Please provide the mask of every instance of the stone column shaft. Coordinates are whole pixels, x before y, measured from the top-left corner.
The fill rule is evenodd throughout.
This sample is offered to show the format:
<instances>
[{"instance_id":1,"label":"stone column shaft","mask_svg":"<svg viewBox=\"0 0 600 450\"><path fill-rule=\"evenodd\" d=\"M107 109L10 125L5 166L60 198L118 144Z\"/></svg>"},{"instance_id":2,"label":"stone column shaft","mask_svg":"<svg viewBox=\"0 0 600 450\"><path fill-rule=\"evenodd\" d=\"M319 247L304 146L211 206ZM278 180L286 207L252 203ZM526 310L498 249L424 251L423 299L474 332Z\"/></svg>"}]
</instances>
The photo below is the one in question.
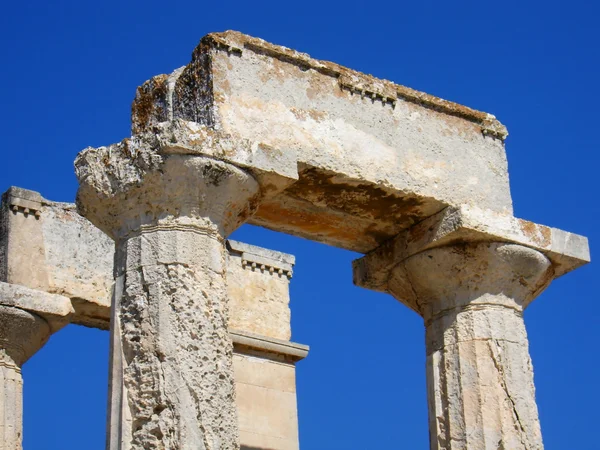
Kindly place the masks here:
<instances>
[{"instance_id":1,"label":"stone column shaft","mask_svg":"<svg viewBox=\"0 0 600 450\"><path fill-rule=\"evenodd\" d=\"M195 155L153 154L147 161L136 155L125 143L110 148L88 149L79 155L76 165L81 185L78 194L78 205L84 216L116 240L115 270L116 282L112 319L112 346L108 449L113 450L143 449L230 450L239 448L239 443L232 361L232 344L228 332L228 300L225 282L225 236L237 228L256 207L260 191L258 184L252 176L230 164Z\"/></svg>"},{"instance_id":2,"label":"stone column shaft","mask_svg":"<svg viewBox=\"0 0 600 450\"><path fill-rule=\"evenodd\" d=\"M549 260L538 251L518 245L485 242L436 248L413 255L398 265L390 280L391 291L424 317L426 328L427 369L431 450L509 449L541 450L543 446L536 404L532 369L522 311L539 291L549 283L553 274Z\"/></svg>"},{"instance_id":3,"label":"stone column shaft","mask_svg":"<svg viewBox=\"0 0 600 450\"><path fill-rule=\"evenodd\" d=\"M485 305L450 311L440 316L427 325L427 380L429 407L431 449L543 449L533 382L533 371L529 355L527 337L521 312L504 306Z\"/></svg>"},{"instance_id":4,"label":"stone column shaft","mask_svg":"<svg viewBox=\"0 0 600 450\"><path fill-rule=\"evenodd\" d=\"M142 229L139 234L119 242L117 255L118 273L114 322L113 363L118 359L127 403L119 402L128 411L119 411L121 423L114 424L120 431L119 443L114 448L129 448L129 439L133 448L223 449L235 448L237 437L232 362L232 344L227 331L228 309L224 276L225 260L223 240L217 232L189 225L184 227ZM115 438L111 429L111 441Z\"/></svg>"},{"instance_id":5,"label":"stone column shaft","mask_svg":"<svg viewBox=\"0 0 600 450\"><path fill-rule=\"evenodd\" d=\"M22 396L23 382L21 374L21 368L24 362L47 341L51 332L49 324L42 318L30 312L14 307L0 305L0 450L22 450L23 429L22 431L23 409Z\"/></svg>"},{"instance_id":6,"label":"stone column shaft","mask_svg":"<svg viewBox=\"0 0 600 450\"><path fill-rule=\"evenodd\" d=\"M23 384L20 367L4 352L0 350L0 384L1 388L0 399L0 448L7 450L22 449L22 414L23 410L22 401L22 384Z\"/></svg>"},{"instance_id":7,"label":"stone column shaft","mask_svg":"<svg viewBox=\"0 0 600 450\"><path fill-rule=\"evenodd\" d=\"M543 446L535 397L532 366L528 349L528 341L522 314L530 302L548 285L555 275L554 266L547 256L532 248L516 244L487 241L473 233L464 235L474 240L458 239L435 246L435 236L443 236L438 223L433 222L404 235L354 262L354 281L361 286L387 292L423 317L426 329L427 375L430 433L430 449L435 450L542 450ZM464 221L453 221L445 230L452 230L452 225ZM427 241L427 233L432 233L433 240Z\"/></svg>"}]
</instances>

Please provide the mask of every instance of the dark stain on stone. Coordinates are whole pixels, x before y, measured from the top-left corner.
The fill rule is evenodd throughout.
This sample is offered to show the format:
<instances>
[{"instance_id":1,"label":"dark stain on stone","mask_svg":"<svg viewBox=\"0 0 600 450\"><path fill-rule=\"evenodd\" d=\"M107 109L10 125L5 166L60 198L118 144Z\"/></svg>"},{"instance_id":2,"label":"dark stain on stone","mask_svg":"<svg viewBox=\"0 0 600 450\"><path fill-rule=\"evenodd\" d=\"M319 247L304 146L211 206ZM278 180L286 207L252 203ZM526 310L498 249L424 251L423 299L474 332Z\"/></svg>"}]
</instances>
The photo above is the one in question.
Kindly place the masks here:
<instances>
[{"instance_id":1,"label":"dark stain on stone","mask_svg":"<svg viewBox=\"0 0 600 450\"><path fill-rule=\"evenodd\" d=\"M219 186L224 180L231 176L231 172L228 168L218 164L207 164L203 166L202 171L203 178L207 180L208 184L211 184L215 186Z\"/></svg>"},{"instance_id":2,"label":"dark stain on stone","mask_svg":"<svg viewBox=\"0 0 600 450\"><path fill-rule=\"evenodd\" d=\"M163 74L154 77L137 88L136 97L133 101L131 111L132 133L135 134L145 131L152 125L156 123L164 122L168 120L167 92L167 75Z\"/></svg>"},{"instance_id":3,"label":"dark stain on stone","mask_svg":"<svg viewBox=\"0 0 600 450\"><path fill-rule=\"evenodd\" d=\"M185 68L177 80L175 84L173 95L173 117L195 122L205 125L210 126L214 125L215 118L213 110L214 102L214 98L211 45L206 38L203 38L192 54L192 60Z\"/></svg>"},{"instance_id":4,"label":"dark stain on stone","mask_svg":"<svg viewBox=\"0 0 600 450\"><path fill-rule=\"evenodd\" d=\"M375 221L401 223L409 226L421 220L422 215L421 207L424 203L420 199L410 196L399 196L371 184L353 184L335 181L336 175L323 172L315 168L309 168L300 173L299 181L286 190L287 194L293 197L305 200L316 205L323 206L347 214Z\"/></svg>"}]
</instances>

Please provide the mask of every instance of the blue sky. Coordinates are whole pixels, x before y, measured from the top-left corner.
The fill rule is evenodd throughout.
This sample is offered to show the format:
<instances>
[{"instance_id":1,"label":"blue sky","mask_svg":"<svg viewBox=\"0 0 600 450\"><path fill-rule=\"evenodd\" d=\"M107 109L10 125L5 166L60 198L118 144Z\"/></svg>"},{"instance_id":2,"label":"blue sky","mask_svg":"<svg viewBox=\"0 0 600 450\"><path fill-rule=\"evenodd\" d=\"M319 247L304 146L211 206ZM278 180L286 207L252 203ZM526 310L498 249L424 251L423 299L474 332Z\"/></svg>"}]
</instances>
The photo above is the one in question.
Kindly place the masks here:
<instances>
[{"instance_id":1,"label":"blue sky","mask_svg":"<svg viewBox=\"0 0 600 450\"><path fill-rule=\"evenodd\" d=\"M73 201L77 186L72 162L80 149L116 142L129 135L129 109L136 87L155 74L167 73L187 63L198 40L208 32L234 29L497 115L511 133L506 143L515 215L590 237L593 258L596 241L600 240L598 189L598 110L600 73L597 1L524 1L316 2L164 2L148 1L58 2L34 0L27 2L4 2L0 19L0 84L3 88L0 104L0 192L13 185L39 191L51 200ZM298 260L291 286L294 341L311 345L311 355L297 366L301 449L305 450L428 449L423 320L390 297L353 287L350 262L358 255L253 227L244 227L235 233L237 239L295 254ZM525 313L534 367L539 410L546 449L600 449L594 435L599 395L598 329L600 314L596 284L600 276L598 266L593 263L555 281ZM104 448L109 333L70 325L59 333L25 365L25 450L99 450Z\"/></svg>"}]
</instances>

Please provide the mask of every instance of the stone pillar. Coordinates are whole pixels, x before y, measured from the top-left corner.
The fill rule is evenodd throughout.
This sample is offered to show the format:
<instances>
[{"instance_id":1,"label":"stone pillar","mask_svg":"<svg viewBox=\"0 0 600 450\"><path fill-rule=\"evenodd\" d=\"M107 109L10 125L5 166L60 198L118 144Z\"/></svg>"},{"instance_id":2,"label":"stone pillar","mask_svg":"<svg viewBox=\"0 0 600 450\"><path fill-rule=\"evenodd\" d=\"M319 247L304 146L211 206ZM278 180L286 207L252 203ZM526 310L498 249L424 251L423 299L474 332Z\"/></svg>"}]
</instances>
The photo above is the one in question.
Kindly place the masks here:
<instances>
[{"instance_id":1,"label":"stone pillar","mask_svg":"<svg viewBox=\"0 0 600 450\"><path fill-rule=\"evenodd\" d=\"M239 226L253 209L260 189L253 177L232 165L200 156L170 155L161 162L160 168L146 173L133 184L122 178L108 186L100 181L114 174L98 163L97 155L104 149L84 151L76 163L81 184L78 194L78 207L91 221L116 239L117 247L115 263L116 283L111 329L112 337L109 449L118 449L237 449L239 445L232 362L232 343L228 331L228 299L225 282L225 236ZM133 165L130 160L123 160L123 166Z\"/></svg>"},{"instance_id":2,"label":"stone pillar","mask_svg":"<svg viewBox=\"0 0 600 450\"><path fill-rule=\"evenodd\" d=\"M430 432L430 448L434 450L500 449L543 449L542 440L535 397L532 366L529 354L527 337L522 315L524 309L550 282L554 274L550 261L542 253L527 247L512 244L481 242L468 244L462 243L425 250L401 260L390 270L386 290L424 318L426 328L427 374Z\"/></svg>"},{"instance_id":3,"label":"stone pillar","mask_svg":"<svg viewBox=\"0 0 600 450\"><path fill-rule=\"evenodd\" d=\"M21 366L46 343L52 333L57 331L67 324L73 311L70 301L64 297L45 293L16 285L0 282L0 450L18 450L22 448L22 418L23 414L22 399L23 380L21 374Z\"/></svg>"},{"instance_id":4,"label":"stone pillar","mask_svg":"<svg viewBox=\"0 0 600 450\"><path fill-rule=\"evenodd\" d=\"M6 306L0 306L0 381L2 388L2 393L0 397L0 448L7 450L22 449L22 384L21 365L46 342L50 335L49 325L45 320L36 315L18 308Z\"/></svg>"}]
</instances>

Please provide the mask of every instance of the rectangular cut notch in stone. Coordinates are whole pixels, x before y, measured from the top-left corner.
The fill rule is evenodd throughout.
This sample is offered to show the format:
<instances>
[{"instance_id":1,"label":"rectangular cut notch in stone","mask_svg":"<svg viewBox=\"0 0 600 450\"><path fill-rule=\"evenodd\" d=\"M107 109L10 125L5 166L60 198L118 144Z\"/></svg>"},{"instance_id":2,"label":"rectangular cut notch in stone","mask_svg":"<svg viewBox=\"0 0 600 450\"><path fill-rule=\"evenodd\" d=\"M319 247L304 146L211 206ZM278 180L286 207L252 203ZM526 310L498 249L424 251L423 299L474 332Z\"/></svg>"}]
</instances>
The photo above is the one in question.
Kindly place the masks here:
<instances>
[{"instance_id":1,"label":"rectangular cut notch in stone","mask_svg":"<svg viewBox=\"0 0 600 450\"><path fill-rule=\"evenodd\" d=\"M74 323L108 330L110 319L110 309L113 281L114 241L78 214L74 204L53 202L43 198L39 193L19 188L12 188L4 195L0 216L0 281L11 283L70 298L75 310L70 320ZM231 240L227 242L227 288L231 303L230 328L276 339L290 340L289 282L292 275L295 258L291 255ZM25 213L23 204L32 212ZM32 211L40 212L37 216Z\"/></svg>"},{"instance_id":2,"label":"rectangular cut notch in stone","mask_svg":"<svg viewBox=\"0 0 600 450\"><path fill-rule=\"evenodd\" d=\"M265 196L251 223L360 252L368 252L401 231L450 205L470 204L508 214L512 213L504 141L506 130L493 116L328 62L315 60L304 54L235 32L228 32L206 35L194 52L191 63L169 75L156 76L139 88L132 110L132 146L156 145L163 153L206 154L250 170L258 178Z\"/></svg>"}]
</instances>

